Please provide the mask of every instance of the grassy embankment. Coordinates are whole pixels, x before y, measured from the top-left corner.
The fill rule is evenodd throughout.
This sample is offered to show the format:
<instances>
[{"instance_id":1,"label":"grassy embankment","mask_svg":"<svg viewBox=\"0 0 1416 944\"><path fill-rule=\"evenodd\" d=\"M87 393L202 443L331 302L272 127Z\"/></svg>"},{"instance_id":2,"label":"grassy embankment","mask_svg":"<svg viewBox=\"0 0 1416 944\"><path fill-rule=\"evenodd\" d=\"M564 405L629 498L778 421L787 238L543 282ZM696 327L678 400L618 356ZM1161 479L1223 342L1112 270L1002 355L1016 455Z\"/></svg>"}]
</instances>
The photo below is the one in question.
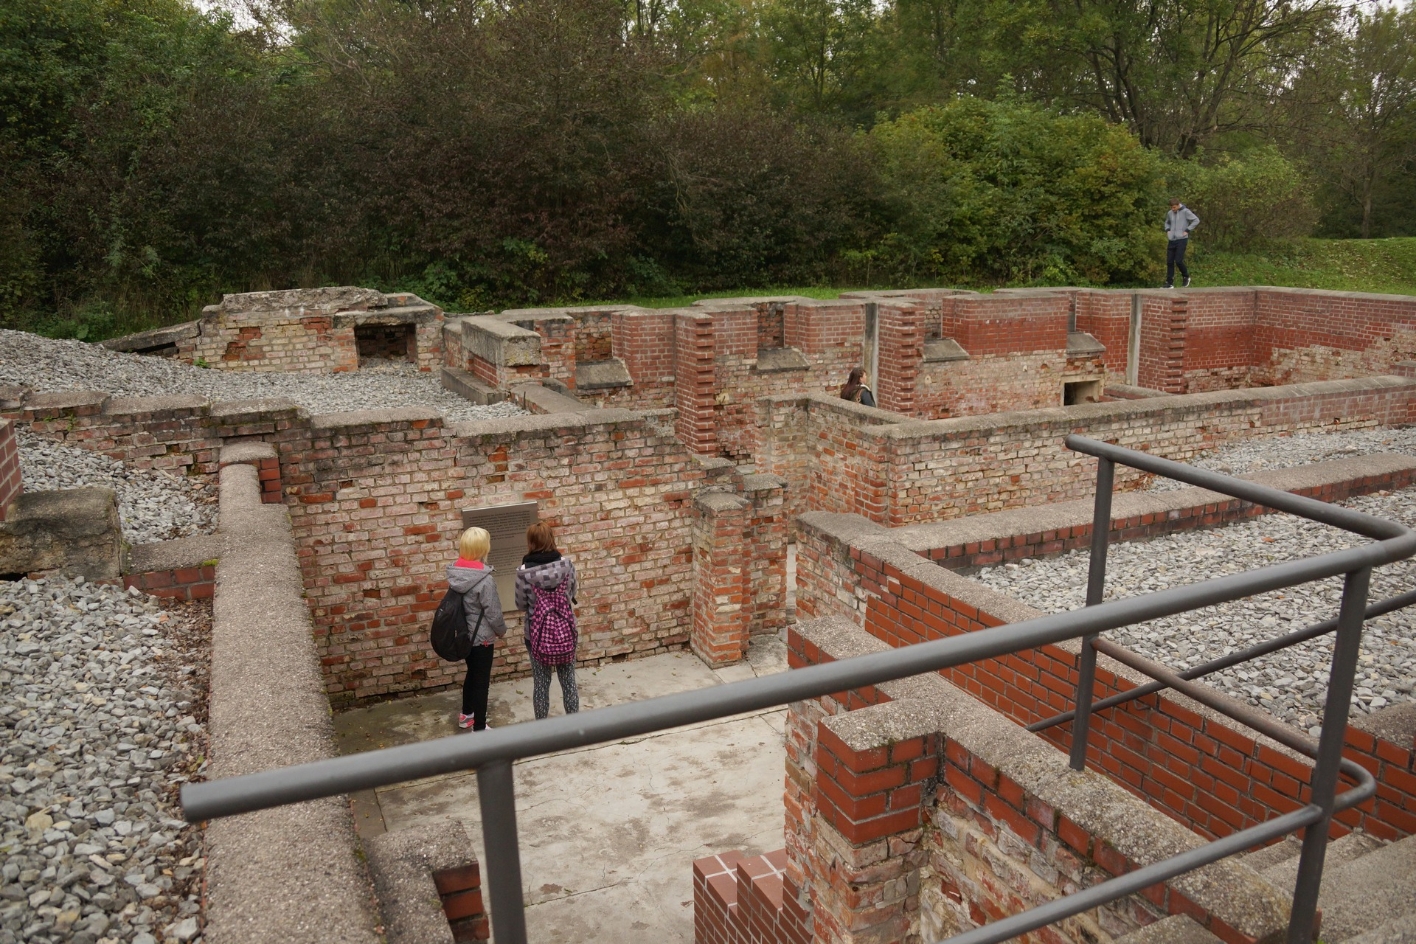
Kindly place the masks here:
<instances>
[{"instance_id":1,"label":"grassy embankment","mask_svg":"<svg viewBox=\"0 0 1416 944\"><path fill-rule=\"evenodd\" d=\"M1188 257L1195 288L1234 285L1265 285L1333 290L1416 295L1416 237L1370 240L1336 240L1304 239L1266 252L1242 254L1208 250L1198 242ZM633 297L613 301L657 308L685 306L701 298L739 297L746 295L797 295L828 299L852 288L818 287L774 287L668 297ZM989 291L993 286L963 285L967 288Z\"/></svg>"}]
</instances>

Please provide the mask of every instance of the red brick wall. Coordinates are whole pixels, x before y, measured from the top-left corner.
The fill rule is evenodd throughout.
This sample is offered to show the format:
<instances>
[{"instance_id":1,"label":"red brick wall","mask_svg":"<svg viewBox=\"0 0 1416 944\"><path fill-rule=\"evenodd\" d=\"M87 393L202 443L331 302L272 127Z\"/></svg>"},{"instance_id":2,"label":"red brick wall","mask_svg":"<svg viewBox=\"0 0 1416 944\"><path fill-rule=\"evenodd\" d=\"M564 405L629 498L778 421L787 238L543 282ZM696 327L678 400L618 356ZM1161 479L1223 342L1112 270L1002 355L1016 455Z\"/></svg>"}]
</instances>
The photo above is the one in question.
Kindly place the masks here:
<instances>
[{"instance_id":1,"label":"red brick wall","mask_svg":"<svg viewBox=\"0 0 1416 944\"><path fill-rule=\"evenodd\" d=\"M1387 377L1362 380L1095 404L1060 410L896 424L881 422L832 398L774 399L767 406L759 465L790 480L794 513L809 509L859 514L878 523L895 526L1090 496L1094 479L1094 462L1064 449L1064 436L1075 431L1177 460L1251 437L1320 429L1356 428L1411 423L1416 405L1416 384ZM1134 487L1141 478L1119 473L1120 488Z\"/></svg>"},{"instance_id":2,"label":"red brick wall","mask_svg":"<svg viewBox=\"0 0 1416 944\"><path fill-rule=\"evenodd\" d=\"M632 402L640 408L672 406L674 400L675 354L675 320L672 312L639 310L618 310L613 314L611 323L613 355L623 361L633 381Z\"/></svg>"},{"instance_id":3,"label":"red brick wall","mask_svg":"<svg viewBox=\"0 0 1416 944\"><path fill-rule=\"evenodd\" d=\"M22 492L21 472L18 441L13 424L6 420L0 420L0 522L5 519L7 508Z\"/></svg>"},{"instance_id":4,"label":"red brick wall","mask_svg":"<svg viewBox=\"0 0 1416 944\"><path fill-rule=\"evenodd\" d=\"M906 415L914 415L916 411L916 390L923 361L924 312L920 307L889 304L880 304L877 310L879 375L876 379L875 390L879 407Z\"/></svg>"},{"instance_id":5,"label":"red brick wall","mask_svg":"<svg viewBox=\"0 0 1416 944\"><path fill-rule=\"evenodd\" d=\"M1309 763L1258 741L1227 718L1190 709L1188 701L1162 694L1136 700L1093 716L1088 760L1147 802L1203 835L1222 836L1297 808L1307 781ZM802 619L841 614L862 624L868 633L895 647L1001 625L1009 620L963 600L867 550L840 547L808 531L798 537L797 609ZM1056 645L944 671L945 678L1016 722L1026 725L1072 708L1076 688L1075 653ZM1380 742L1352 728L1347 755L1382 777L1377 799L1340 815L1333 828L1336 836L1358 827L1384 839L1416 833L1416 746ZM1096 698L1133 688L1137 684L1103 662L1098 666ZM1070 726L1060 724L1042 735L1065 751L1070 745ZM842 603L841 585L860 587L856 605Z\"/></svg>"},{"instance_id":6,"label":"red brick wall","mask_svg":"<svg viewBox=\"0 0 1416 944\"><path fill-rule=\"evenodd\" d=\"M314 418L307 441L281 448L281 464L304 581L331 696L336 702L444 685L460 680L460 666L440 663L426 647L427 622L445 587L444 566L453 559L463 508L538 500L540 520L554 524L560 546L575 561L579 576L580 661L590 664L681 648L689 639L692 586L691 496L704 474L682 446L650 417L621 411L558 416L564 425L476 433L465 424L453 439L437 419L396 419L384 414ZM494 671L500 674L529 670L517 617L498 651Z\"/></svg>"},{"instance_id":7,"label":"red brick wall","mask_svg":"<svg viewBox=\"0 0 1416 944\"><path fill-rule=\"evenodd\" d=\"M717 455L717 442L715 420L716 379L715 374L713 325L710 316L681 313L675 317L674 369L675 383L675 405L678 411L676 430L678 438L691 452L701 455Z\"/></svg>"},{"instance_id":8,"label":"red brick wall","mask_svg":"<svg viewBox=\"0 0 1416 944\"><path fill-rule=\"evenodd\" d=\"M1107 373L1124 380L1128 364L1128 347L1132 302L1130 293L1079 290L1073 295L1077 330L1092 334L1106 349L1103 358Z\"/></svg>"},{"instance_id":9,"label":"red brick wall","mask_svg":"<svg viewBox=\"0 0 1416 944\"><path fill-rule=\"evenodd\" d=\"M1199 392L1216 389L1231 389L1249 386L1252 367L1258 363L1255 344L1255 292L1251 290L1186 293L1187 311L1183 373L1183 392Z\"/></svg>"},{"instance_id":10,"label":"red brick wall","mask_svg":"<svg viewBox=\"0 0 1416 944\"><path fill-rule=\"evenodd\" d=\"M1142 314L1137 381L1139 386L1171 393L1185 393L1184 362L1187 334L1187 300L1185 296L1165 295L1142 295Z\"/></svg>"},{"instance_id":11,"label":"red brick wall","mask_svg":"<svg viewBox=\"0 0 1416 944\"><path fill-rule=\"evenodd\" d=\"M1066 350L1071 300L1064 294L1033 296L1000 295L994 296L958 296L944 301L942 335L955 339L972 356Z\"/></svg>"},{"instance_id":12,"label":"red brick wall","mask_svg":"<svg viewBox=\"0 0 1416 944\"><path fill-rule=\"evenodd\" d=\"M799 888L785 876L786 860L785 849L750 858L735 850L695 860L693 864L695 944L809 944L813 940L810 915L799 900Z\"/></svg>"},{"instance_id":13,"label":"red brick wall","mask_svg":"<svg viewBox=\"0 0 1416 944\"><path fill-rule=\"evenodd\" d=\"M475 862L467 866L436 871L432 876L455 943L490 940L490 927L481 892L479 864Z\"/></svg>"},{"instance_id":14,"label":"red brick wall","mask_svg":"<svg viewBox=\"0 0 1416 944\"><path fill-rule=\"evenodd\" d=\"M215 579L215 563L205 563L192 567L123 575L124 588L133 587L154 596L189 600L213 598Z\"/></svg>"}]
</instances>

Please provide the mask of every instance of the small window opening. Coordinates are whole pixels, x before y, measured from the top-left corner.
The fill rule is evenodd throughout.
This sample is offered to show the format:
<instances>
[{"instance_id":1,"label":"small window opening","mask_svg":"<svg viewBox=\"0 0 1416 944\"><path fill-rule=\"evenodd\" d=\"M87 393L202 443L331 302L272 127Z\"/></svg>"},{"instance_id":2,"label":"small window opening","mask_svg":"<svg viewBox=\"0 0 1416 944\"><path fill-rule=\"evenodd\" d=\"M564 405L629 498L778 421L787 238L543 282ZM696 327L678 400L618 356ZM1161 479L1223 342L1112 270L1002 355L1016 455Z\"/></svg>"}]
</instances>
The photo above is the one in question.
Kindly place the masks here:
<instances>
[{"instance_id":1,"label":"small window opening","mask_svg":"<svg viewBox=\"0 0 1416 944\"><path fill-rule=\"evenodd\" d=\"M361 365L366 361L396 361L413 363L417 360L416 343L416 327L410 323L390 325L359 325L354 329L358 356Z\"/></svg>"},{"instance_id":2,"label":"small window opening","mask_svg":"<svg viewBox=\"0 0 1416 944\"><path fill-rule=\"evenodd\" d=\"M1096 380L1064 382L1063 405L1067 406L1098 402L1101 396L1101 382Z\"/></svg>"}]
</instances>

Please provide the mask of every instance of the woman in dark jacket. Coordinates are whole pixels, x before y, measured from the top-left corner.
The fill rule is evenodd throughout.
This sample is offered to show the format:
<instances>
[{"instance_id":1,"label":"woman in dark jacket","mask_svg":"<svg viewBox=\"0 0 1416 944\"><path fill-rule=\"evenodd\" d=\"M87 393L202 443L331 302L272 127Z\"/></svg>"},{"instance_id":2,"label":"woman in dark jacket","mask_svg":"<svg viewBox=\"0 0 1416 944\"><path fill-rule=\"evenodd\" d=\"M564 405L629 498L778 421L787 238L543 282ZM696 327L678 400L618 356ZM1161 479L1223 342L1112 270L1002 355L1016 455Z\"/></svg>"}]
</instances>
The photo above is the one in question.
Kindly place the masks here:
<instances>
[{"instance_id":1,"label":"woman in dark jacket","mask_svg":"<svg viewBox=\"0 0 1416 944\"><path fill-rule=\"evenodd\" d=\"M564 592L572 603L576 602L577 580L574 564L557 550L551 525L538 522L527 529L528 551L516 573L515 590L516 607L525 613L528 651L533 672L533 706L537 720L549 715L549 691L552 668L559 679L566 714L578 713L579 705L573 655L566 663L551 665L540 662L531 651L530 637L532 613L536 594Z\"/></svg>"},{"instance_id":2,"label":"woman in dark jacket","mask_svg":"<svg viewBox=\"0 0 1416 944\"><path fill-rule=\"evenodd\" d=\"M459 559L445 569L450 589L463 594L469 634L472 638L472 647L467 659L468 670L464 681L461 713L458 719L458 727L480 731L488 728L486 715L494 644L507 630L491 565L484 563L490 548L490 534L483 528L473 527L465 530L459 540Z\"/></svg>"},{"instance_id":3,"label":"woman in dark jacket","mask_svg":"<svg viewBox=\"0 0 1416 944\"><path fill-rule=\"evenodd\" d=\"M868 376L864 368L858 367L851 370L847 383L841 388L840 397L844 399L869 407L876 407L876 403L871 390L867 384Z\"/></svg>"}]
</instances>

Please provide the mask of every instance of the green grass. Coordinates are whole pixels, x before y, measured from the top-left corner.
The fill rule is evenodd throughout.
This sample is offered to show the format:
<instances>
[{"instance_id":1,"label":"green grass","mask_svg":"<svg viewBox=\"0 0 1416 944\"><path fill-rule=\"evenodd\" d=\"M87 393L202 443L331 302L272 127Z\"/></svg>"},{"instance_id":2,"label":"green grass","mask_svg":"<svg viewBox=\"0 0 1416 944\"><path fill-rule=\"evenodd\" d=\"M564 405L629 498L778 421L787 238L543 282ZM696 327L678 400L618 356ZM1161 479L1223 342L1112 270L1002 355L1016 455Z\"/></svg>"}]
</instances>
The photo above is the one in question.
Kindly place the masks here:
<instances>
[{"instance_id":1,"label":"green grass","mask_svg":"<svg viewBox=\"0 0 1416 944\"><path fill-rule=\"evenodd\" d=\"M704 299L754 297L803 296L815 299L832 300L843 292L863 290L860 286L842 287L816 286L796 286L740 289L698 294L671 296L636 296L581 303L575 305L634 305L646 308L677 308L690 306L696 301Z\"/></svg>"},{"instance_id":2,"label":"green grass","mask_svg":"<svg viewBox=\"0 0 1416 944\"><path fill-rule=\"evenodd\" d=\"M1266 285L1334 290L1416 295L1416 237L1373 240L1333 240L1305 239L1265 252L1242 254L1205 250L1202 242L1197 242L1189 259L1194 286Z\"/></svg>"}]
</instances>

